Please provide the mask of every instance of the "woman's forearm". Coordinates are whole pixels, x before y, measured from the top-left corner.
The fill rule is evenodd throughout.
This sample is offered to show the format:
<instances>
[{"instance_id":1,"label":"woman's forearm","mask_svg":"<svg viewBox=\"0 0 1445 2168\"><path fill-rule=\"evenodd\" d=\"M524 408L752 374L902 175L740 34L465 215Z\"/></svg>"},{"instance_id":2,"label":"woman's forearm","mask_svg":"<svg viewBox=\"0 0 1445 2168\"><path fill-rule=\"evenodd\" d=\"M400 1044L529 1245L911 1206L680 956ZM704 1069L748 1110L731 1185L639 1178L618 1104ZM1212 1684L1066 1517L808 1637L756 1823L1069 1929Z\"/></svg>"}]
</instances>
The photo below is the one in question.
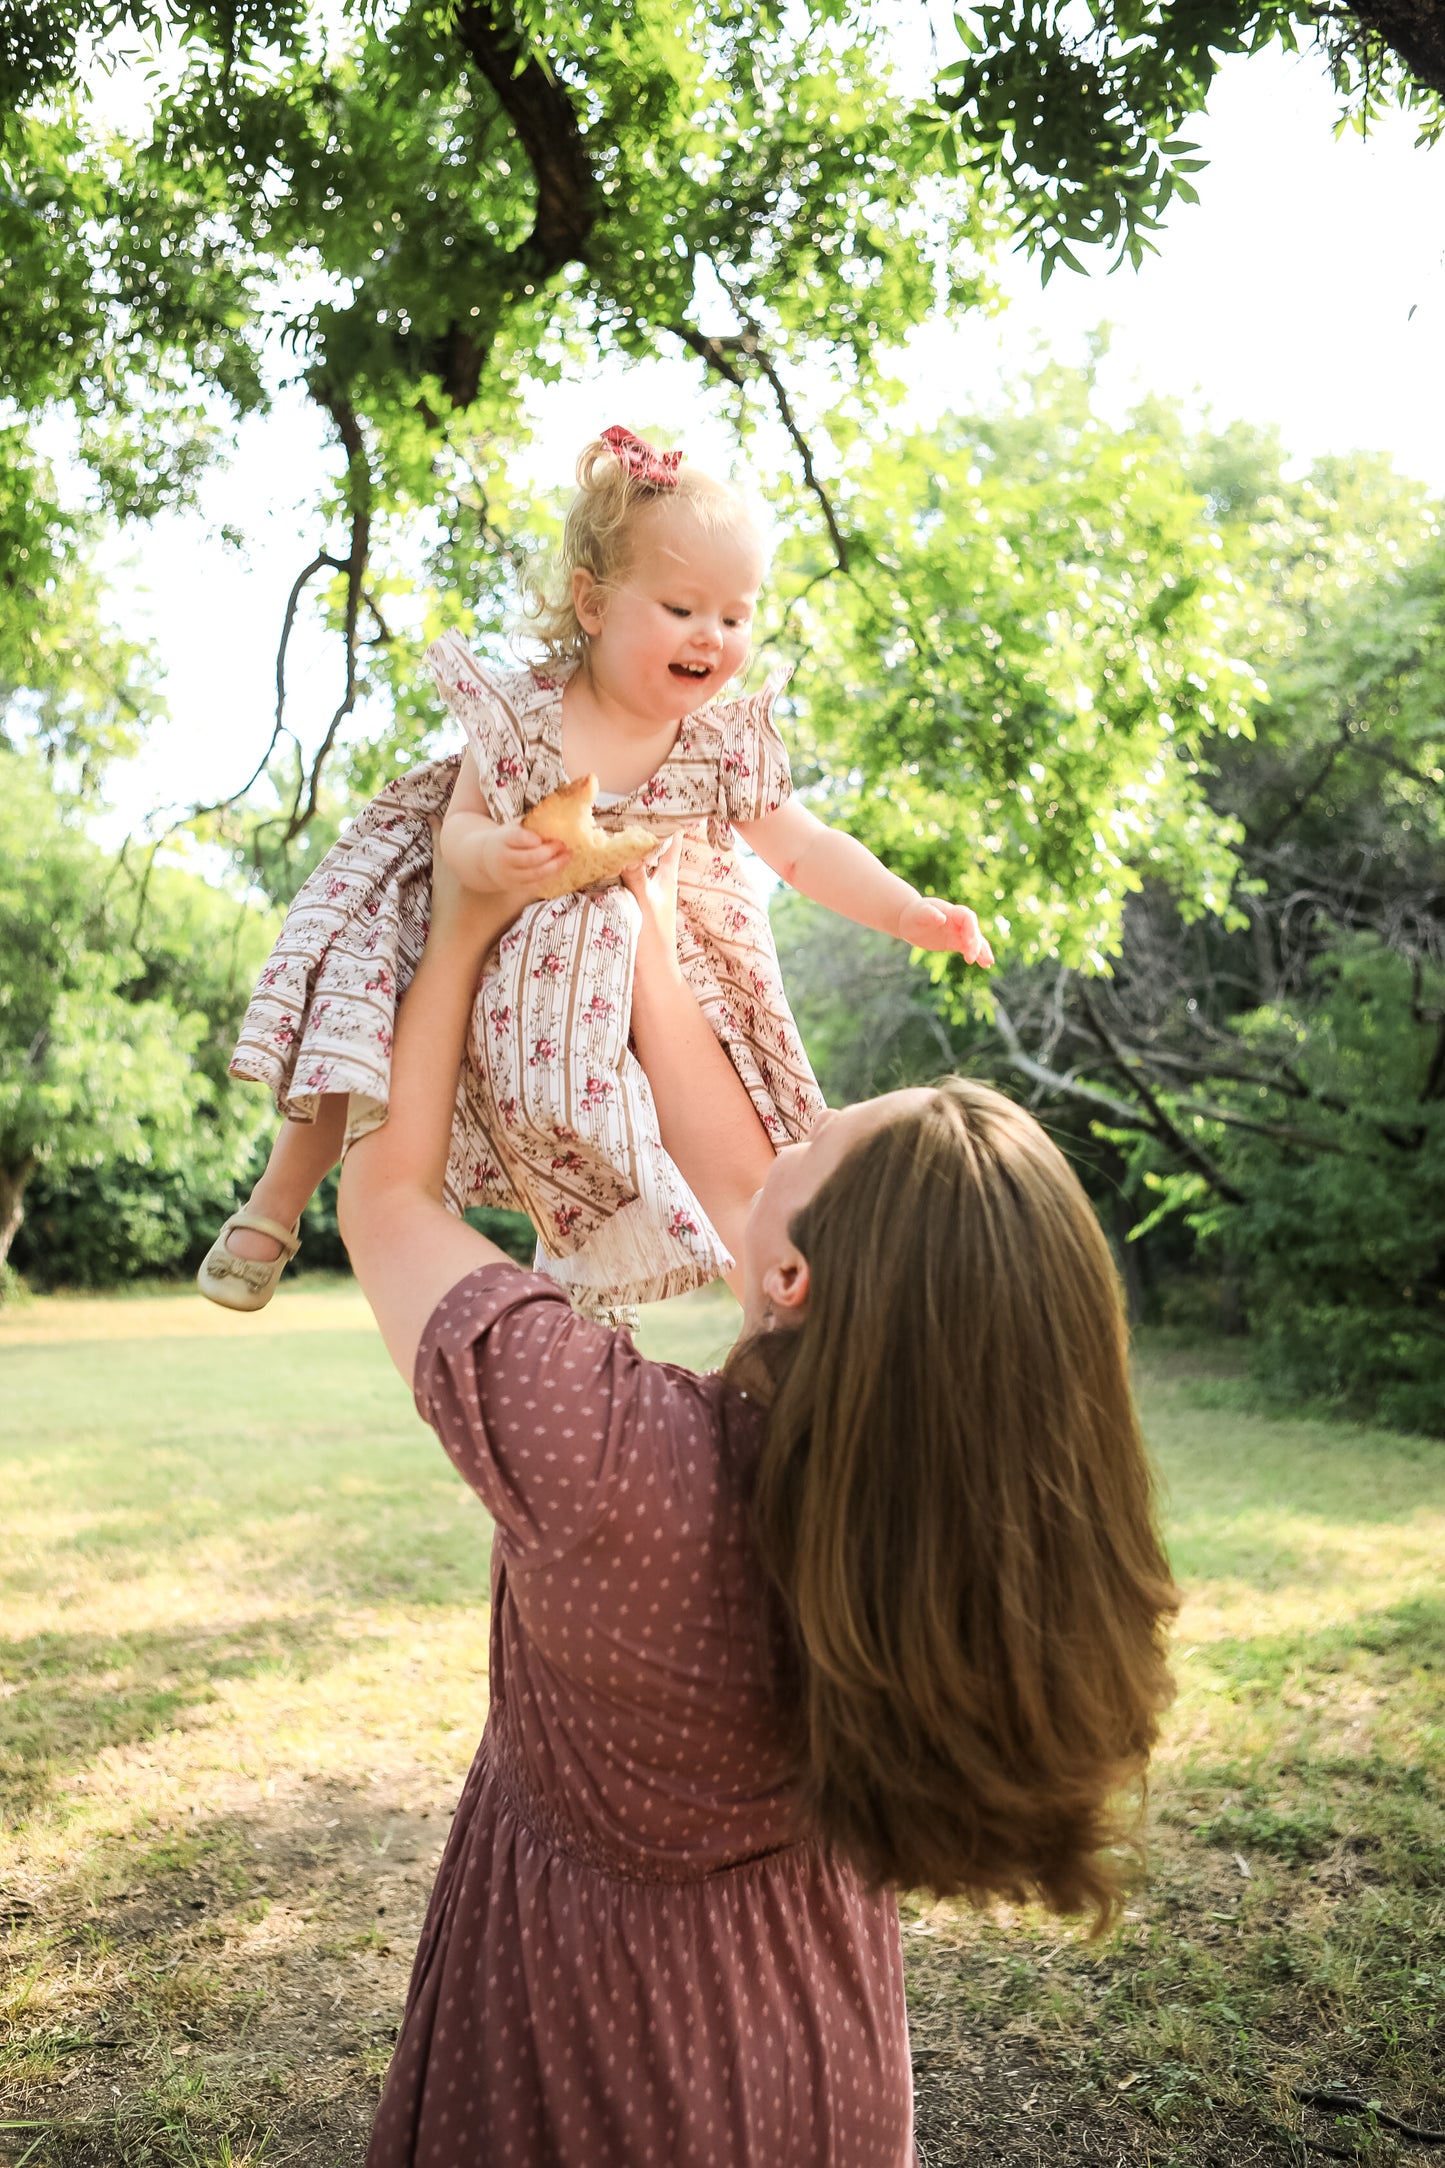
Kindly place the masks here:
<instances>
[{"instance_id":1,"label":"woman's forearm","mask_svg":"<svg viewBox=\"0 0 1445 2168\"><path fill-rule=\"evenodd\" d=\"M663 1144L735 1258L740 1255L742 1232L753 1200L776 1155L742 1081L673 961L643 955L635 978L632 1013L633 1042L652 1089Z\"/></svg>"},{"instance_id":2,"label":"woman's forearm","mask_svg":"<svg viewBox=\"0 0 1445 2168\"><path fill-rule=\"evenodd\" d=\"M437 1302L458 1280L485 1264L505 1261L505 1254L447 1210L441 1199L456 1102L458 1076L476 987L487 952L519 908L514 898L472 898L436 913L420 964L399 1009L393 1049L387 1120L352 1146L343 1164L338 1203L341 1231L357 1275L399 1369L409 1378L419 1336Z\"/></svg>"}]
</instances>

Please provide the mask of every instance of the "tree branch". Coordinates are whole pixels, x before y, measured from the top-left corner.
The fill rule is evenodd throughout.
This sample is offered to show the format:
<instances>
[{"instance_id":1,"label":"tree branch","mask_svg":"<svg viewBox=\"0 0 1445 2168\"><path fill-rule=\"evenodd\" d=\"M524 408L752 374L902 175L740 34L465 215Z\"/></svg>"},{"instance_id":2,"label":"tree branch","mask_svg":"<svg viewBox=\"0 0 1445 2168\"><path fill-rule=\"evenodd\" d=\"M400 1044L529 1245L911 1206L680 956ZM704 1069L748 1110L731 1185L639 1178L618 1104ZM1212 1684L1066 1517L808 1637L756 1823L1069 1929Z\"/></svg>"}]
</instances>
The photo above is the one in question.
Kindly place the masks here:
<instances>
[{"instance_id":1,"label":"tree branch","mask_svg":"<svg viewBox=\"0 0 1445 2168\"><path fill-rule=\"evenodd\" d=\"M451 25L468 60L489 85L531 166L537 191L532 229L526 240L502 259L501 274L485 297L486 314L477 321L452 320L442 337L424 344L423 365L438 376L454 408L464 409L474 402L491 346L500 302L519 286L545 284L569 261L583 261L600 212L600 197L582 129L571 102L555 73L527 52L514 27L481 0L460 0Z\"/></svg>"},{"instance_id":2,"label":"tree branch","mask_svg":"<svg viewBox=\"0 0 1445 2168\"><path fill-rule=\"evenodd\" d=\"M846 574L850 569L850 546L830 497L816 470L809 441L798 423L777 367L764 347L759 329L733 285L717 274L746 330L727 340L709 336L685 322L672 326L673 332L717 374L737 388L744 389L750 379L732 357L741 354L751 361L771 388L778 415L799 456L806 485L819 504L833 549L837 569Z\"/></svg>"},{"instance_id":3,"label":"tree branch","mask_svg":"<svg viewBox=\"0 0 1445 2168\"><path fill-rule=\"evenodd\" d=\"M1293 2098L1302 2104L1323 2110L1342 2111L1366 2117L1416 2143L1428 2146L1445 2145L1445 2129L1426 2128L1401 2119L1359 2093L1334 2087L1293 2087Z\"/></svg>"},{"instance_id":4,"label":"tree branch","mask_svg":"<svg viewBox=\"0 0 1445 2168\"><path fill-rule=\"evenodd\" d=\"M549 276L567 262L582 257L594 226L598 210L595 182L582 130L572 105L556 75L535 58L527 56L514 28L480 0L461 0L454 17L454 29L468 57L489 84L512 126L533 170L538 192L532 232L516 253L518 259L529 254L541 276Z\"/></svg>"},{"instance_id":5,"label":"tree branch","mask_svg":"<svg viewBox=\"0 0 1445 2168\"><path fill-rule=\"evenodd\" d=\"M1255 848L1265 852L1273 849L1286 828L1295 820L1326 781L1347 747L1354 714L1351 709L1339 720L1337 741L1329 750L1322 765L1306 784L1299 788L1264 835L1252 840Z\"/></svg>"},{"instance_id":6,"label":"tree branch","mask_svg":"<svg viewBox=\"0 0 1445 2168\"><path fill-rule=\"evenodd\" d=\"M1012 1066L1016 1071L1049 1090L1098 1110L1120 1126L1152 1134L1152 1126L1142 1118L1138 1106L1123 1101L1050 1066L1027 1053L1013 1018L995 991L993 999L994 1018Z\"/></svg>"},{"instance_id":7,"label":"tree branch","mask_svg":"<svg viewBox=\"0 0 1445 2168\"><path fill-rule=\"evenodd\" d=\"M1422 1103L1431 1103L1445 1096L1445 1013L1437 1019L1437 1037L1420 1096Z\"/></svg>"},{"instance_id":8,"label":"tree branch","mask_svg":"<svg viewBox=\"0 0 1445 2168\"><path fill-rule=\"evenodd\" d=\"M1138 1093L1153 1119L1156 1134L1164 1141L1227 1202L1243 1205L1245 1197L1228 1179L1206 1151L1178 1128L1136 1066L1131 1067L1095 1008L1086 981L1079 982L1079 999L1094 1033L1110 1062Z\"/></svg>"},{"instance_id":9,"label":"tree branch","mask_svg":"<svg viewBox=\"0 0 1445 2168\"><path fill-rule=\"evenodd\" d=\"M1316 1136L1287 1123L1271 1122L1242 1114L1231 1108L1203 1102L1187 1101L1180 1103L1181 1111L1234 1128L1265 1137L1277 1143L1288 1144L1327 1155L1348 1157L1347 1148L1333 1140Z\"/></svg>"},{"instance_id":10,"label":"tree branch","mask_svg":"<svg viewBox=\"0 0 1445 2168\"><path fill-rule=\"evenodd\" d=\"M1237 1082L1245 1086L1277 1091L1289 1099L1309 1099L1315 1097L1310 1088L1288 1065L1272 1073L1250 1070L1224 1062L1217 1063L1183 1056L1152 1047L1141 1049L1131 1047L1124 1050L1128 1058L1180 1073L1196 1080ZM1339 1101L1336 1108L1345 1110L1345 1102Z\"/></svg>"},{"instance_id":11,"label":"tree branch","mask_svg":"<svg viewBox=\"0 0 1445 2168\"><path fill-rule=\"evenodd\" d=\"M1241 1202L1201 1148L1183 1136L1139 1074L1143 1057L1114 1043L1109 1056L1138 1093L1145 1109L1122 1101L1025 1052L1016 1024L995 995L994 1013L1013 1068L1045 1088L1099 1110L1119 1125L1158 1137L1191 1163L1227 1201ZM1349 1156L1344 1146L1286 1123L1266 1121L1217 1104L1192 1100L1181 1103L1181 1112L1312 1151L1338 1156Z\"/></svg>"},{"instance_id":12,"label":"tree branch","mask_svg":"<svg viewBox=\"0 0 1445 2168\"><path fill-rule=\"evenodd\" d=\"M372 500L372 478L362 429L356 410L343 395L318 382L311 383L312 396L330 413L347 458L345 490L350 520L350 552L342 561L323 556L309 570L328 562L346 574L347 590L343 627L345 678L343 694L308 770L299 774L296 793L280 838L283 845L300 833L316 813L323 769L335 743L342 722L352 712L359 694L358 625L369 553ZM295 585L278 657L277 674L278 706L273 745L280 733L284 685L284 657L296 600L301 589Z\"/></svg>"},{"instance_id":13,"label":"tree branch","mask_svg":"<svg viewBox=\"0 0 1445 2168\"><path fill-rule=\"evenodd\" d=\"M1445 97L1445 16L1437 0L1350 0L1348 12L1383 41L1403 62L1417 82Z\"/></svg>"}]
</instances>

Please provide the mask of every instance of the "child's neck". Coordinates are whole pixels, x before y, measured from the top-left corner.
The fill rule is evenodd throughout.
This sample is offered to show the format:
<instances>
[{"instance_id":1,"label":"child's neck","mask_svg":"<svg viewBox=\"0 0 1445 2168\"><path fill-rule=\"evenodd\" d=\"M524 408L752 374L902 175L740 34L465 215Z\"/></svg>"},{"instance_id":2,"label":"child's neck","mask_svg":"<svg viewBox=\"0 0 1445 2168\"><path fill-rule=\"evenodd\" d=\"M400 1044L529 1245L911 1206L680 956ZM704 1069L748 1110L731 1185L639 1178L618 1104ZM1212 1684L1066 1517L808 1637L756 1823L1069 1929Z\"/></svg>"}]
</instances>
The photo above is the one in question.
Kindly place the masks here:
<instances>
[{"instance_id":1,"label":"child's neck","mask_svg":"<svg viewBox=\"0 0 1445 2168\"><path fill-rule=\"evenodd\" d=\"M626 797L652 776L672 752L686 718L658 720L638 715L597 683L584 660L567 681L562 696L562 762L570 779L595 773L601 793Z\"/></svg>"}]
</instances>

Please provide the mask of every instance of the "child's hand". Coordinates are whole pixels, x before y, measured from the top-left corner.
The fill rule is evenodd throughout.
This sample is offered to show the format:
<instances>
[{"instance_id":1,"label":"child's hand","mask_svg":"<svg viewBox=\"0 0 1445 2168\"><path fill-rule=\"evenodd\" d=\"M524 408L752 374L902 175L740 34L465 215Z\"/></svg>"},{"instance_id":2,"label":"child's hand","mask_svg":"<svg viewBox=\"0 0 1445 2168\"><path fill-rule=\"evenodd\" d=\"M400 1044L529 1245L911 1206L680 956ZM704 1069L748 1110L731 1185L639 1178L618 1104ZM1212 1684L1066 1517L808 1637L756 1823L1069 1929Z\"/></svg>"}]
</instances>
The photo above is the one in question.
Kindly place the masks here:
<instances>
[{"instance_id":1,"label":"child's hand","mask_svg":"<svg viewBox=\"0 0 1445 2168\"><path fill-rule=\"evenodd\" d=\"M988 969L994 962L993 953L981 930L975 913L967 907L949 903L939 899L918 897L903 907L899 917L898 936L913 947L931 951L957 951L969 963Z\"/></svg>"},{"instance_id":2,"label":"child's hand","mask_svg":"<svg viewBox=\"0 0 1445 2168\"><path fill-rule=\"evenodd\" d=\"M482 948L489 946L531 899L521 893L502 894L483 890L468 882L457 868L450 853L441 848L442 825L434 819L429 822L433 844L427 939L428 949L478 945L478 964Z\"/></svg>"},{"instance_id":3,"label":"child's hand","mask_svg":"<svg viewBox=\"0 0 1445 2168\"><path fill-rule=\"evenodd\" d=\"M482 819L464 819L443 830L444 853L466 887L532 901L538 889L560 870L570 854L567 845L539 837L518 822L501 824Z\"/></svg>"}]
</instances>

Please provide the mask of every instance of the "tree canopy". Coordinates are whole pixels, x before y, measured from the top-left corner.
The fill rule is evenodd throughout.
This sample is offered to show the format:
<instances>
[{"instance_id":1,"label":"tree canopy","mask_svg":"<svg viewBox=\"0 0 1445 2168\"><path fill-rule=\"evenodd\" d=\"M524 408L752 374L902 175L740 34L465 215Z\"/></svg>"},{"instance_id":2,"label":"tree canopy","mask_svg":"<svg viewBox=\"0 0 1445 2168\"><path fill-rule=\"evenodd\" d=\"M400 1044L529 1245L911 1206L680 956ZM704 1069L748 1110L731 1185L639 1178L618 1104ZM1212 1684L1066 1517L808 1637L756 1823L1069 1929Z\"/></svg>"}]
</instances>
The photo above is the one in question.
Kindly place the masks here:
<instances>
[{"instance_id":1,"label":"tree canopy","mask_svg":"<svg viewBox=\"0 0 1445 2168\"><path fill-rule=\"evenodd\" d=\"M770 401L812 469L780 372L811 356L861 394L875 386L882 353L939 306L960 307L977 293L984 220L972 182L946 170L928 112L896 88L882 40L861 27L751 0L680 12L660 0L519 14L463 3L376 10L100 11L89 19L152 36L154 79L142 126L109 133L58 80L78 52L66 10L41 18L10 58L30 101L4 131L0 240L17 306L0 327L0 392L26 413L63 405L78 417L78 451L108 505L130 517L184 497L218 425L218 398L237 413L265 402L268 354L279 338L330 429L338 458L337 487L296 590L325 581L344 651L333 739L362 692L371 638L389 644L384 597L370 577L380 528L395 513L463 540L482 524L499 457L524 435L520 390L588 352L691 352L705 378ZM39 551L17 559L16 607L38 594ZM319 768L296 801L298 825L317 811Z\"/></svg>"},{"instance_id":2,"label":"tree canopy","mask_svg":"<svg viewBox=\"0 0 1445 2168\"><path fill-rule=\"evenodd\" d=\"M108 1158L149 1157L154 1133L172 1142L184 1136L202 1087L192 1060L203 1031L200 1018L179 1015L165 1000L129 1000L121 989L130 974L113 938L98 877L102 860L94 845L66 820L54 796L28 761L9 755L0 807L0 939L6 970L0 1005L0 1269L20 1222L26 1185L42 1163L58 1169Z\"/></svg>"},{"instance_id":3,"label":"tree canopy","mask_svg":"<svg viewBox=\"0 0 1445 2168\"><path fill-rule=\"evenodd\" d=\"M793 740L812 757L832 812L918 886L972 899L1015 965L1055 956L1098 970L1117 943L1125 898L1147 878L1168 882L1189 912L1226 909L1234 870L1234 825L1211 807L1203 789L1203 744L1247 732L1261 681L1231 640L1238 574L1221 550L1214 520L1164 428L1108 428L1091 411L1091 373L1046 367L999 412L949 415L934 429L854 445L838 498L857 544L848 576L819 585L829 538L802 506L779 572L796 594L782 625L806 661Z\"/></svg>"},{"instance_id":4,"label":"tree canopy","mask_svg":"<svg viewBox=\"0 0 1445 2168\"><path fill-rule=\"evenodd\" d=\"M1157 401L1116 432L1090 415L1087 385L1051 373L1006 415L950 422L958 467L934 443L927 463L962 505L950 524L959 580L931 582L905 554L911 591L984 611L940 670L894 642L880 671L865 639L847 645L852 672L826 734L859 801L848 817L888 827L891 855L968 854L980 835L977 798L954 829L924 787L932 761L972 793L979 673L1023 665L998 704L1011 772L1030 792L1001 791L992 829L1013 885L1027 895L1029 855L1040 867L1038 939L1003 939L985 1011L964 1003L951 974L931 987L884 943L842 932L791 898L776 920L788 983L826 1082L846 1097L961 1066L1028 1097L1072 1144L1112 1229L1139 1307L1166 1302L1171 1264L1215 1276L1273 1380L1375 1407L1403 1425L1438 1430L1445 1407L1445 585L1441 505L1374 454L1329 459L1291 480L1275 436L1241 426L1197 435ZM1132 850L1067 860L1082 831L1048 817L1092 715L1116 716L1137 667L1159 687L1182 665L1195 682L1162 758L1171 775L1142 804ZM970 505L995 518L1015 489L1047 510L1008 531L991 581L965 538ZM1165 572L1214 565L1160 635L1149 598ZM903 689L907 728L864 748L851 688L892 717ZM1116 536L1083 527L1096 473L1122 511ZM1187 663L1192 608L1201 609L1223 682ZM1127 569L1125 669L1110 634L1111 566ZM1182 805L1195 824L1196 852L1169 859L1170 818ZM1109 916L1102 969L1077 944L1101 903ZM1009 443L1005 487L967 446ZM1084 658L1075 662L1069 607L1076 578ZM1038 779L1020 733L1034 727L1045 746ZM1058 643L1030 634L1030 609ZM1078 742L1078 689L1091 695Z\"/></svg>"},{"instance_id":5,"label":"tree canopy","mask_svg":"<svg viewBox=\"0 0 1445 2168\"><path fill-rule=\"evenodd\" d=\"M898 87L882 22L855 0L725 0L722 6L530 0L407 0L324 9L305 0L82 0L75 6L0 5L0 395L17 417L67 413L98 513L131 520L184 500L238 415L262 408L275 389L278 350L325 420L337 466L280 635L276 749L294 750L284 703L285 636L306 593L316 593L339 638L335 710L312 760L294 771L282 830L296 834L318 815L327 763L367 688L404 677L419 613L387 609L411 579L385 562L398 525L434 535L433 589L506 585L505 526L491 519L523 427L523 387L594 354L688 353L739 412L775 415L840 567L865 548L833 501L839 443L797 388L826 378L856 406L877 401L892 349L928 315L982 298L989 247L1011 234L1055 264L1088 240L1136 258L1198 165L1180 131L1229 55L1316 38L1349 114L1362 123L1393 97L1439 125L1443 9L1419 0L1319 9L1298 0L1203 0L1187 6L1018 0L959 13L965 52L921 95ZM83 538L22 427L0 433L0 686L43 682L56 666L33 631ZM146 702L136 657L111 644L102 671L120 711Z\"/></svg>"}]
</instances>

